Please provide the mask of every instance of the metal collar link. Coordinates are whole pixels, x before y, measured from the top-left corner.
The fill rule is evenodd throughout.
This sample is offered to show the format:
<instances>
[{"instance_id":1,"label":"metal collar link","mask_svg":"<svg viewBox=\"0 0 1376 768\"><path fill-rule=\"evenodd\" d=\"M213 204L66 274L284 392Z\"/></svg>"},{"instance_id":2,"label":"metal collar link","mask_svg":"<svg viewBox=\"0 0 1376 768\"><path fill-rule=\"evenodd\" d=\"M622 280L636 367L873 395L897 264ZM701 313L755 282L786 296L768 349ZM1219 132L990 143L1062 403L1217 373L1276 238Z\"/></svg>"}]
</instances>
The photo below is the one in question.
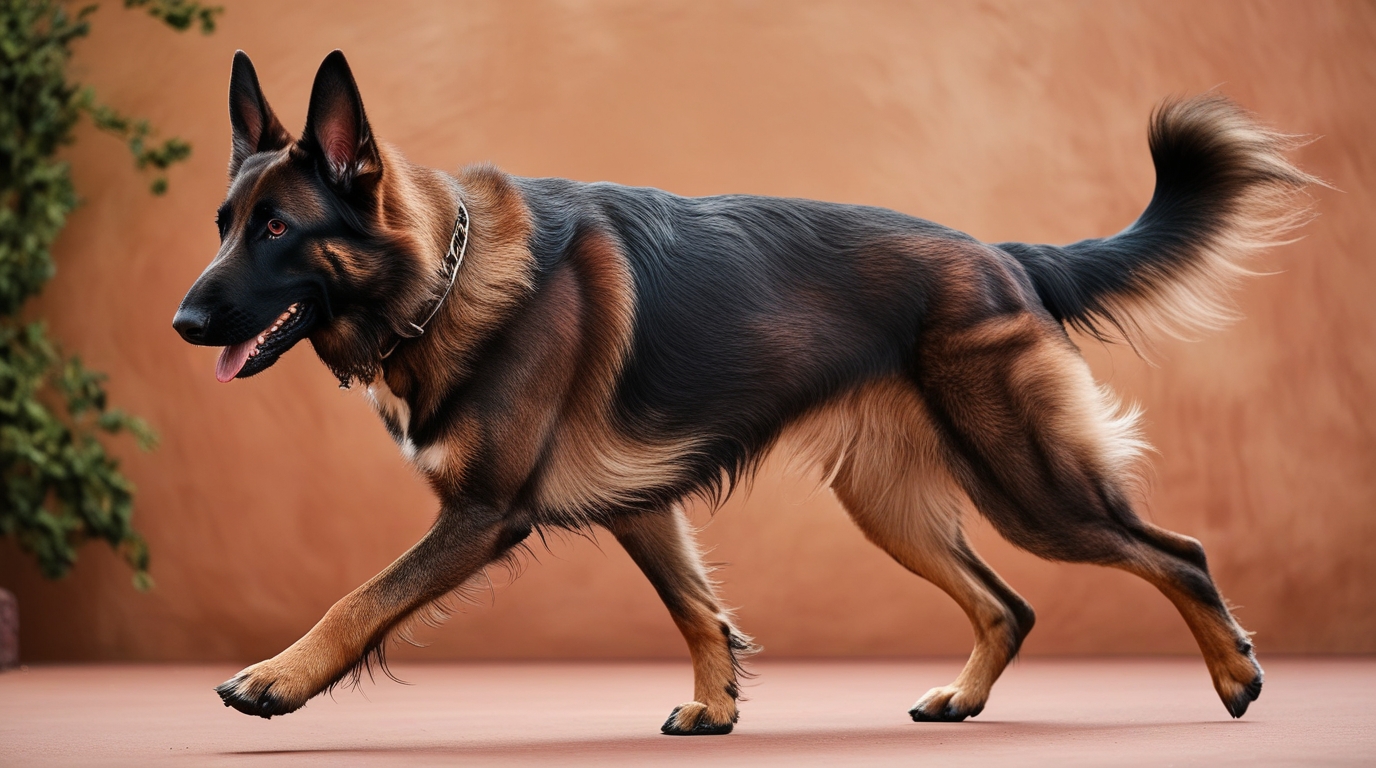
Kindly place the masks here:
<instances>
[{"instance_id":1,"label":"metal collar link","mask_svg":"<svg viewBox=\"0 0 1376 768\"><path fill-rule=\"evenodd\" d=\"M457 201L459 209L448 251L441 266L441 274L447 273L448 281L445 290L436 300L434 306L427 316L419 323L412 322L407 323L414 332L398 332L398 338L386 352L380 356L382 360L388 358L402 341L421 336L429 322L434 318L452 291L460 268L465 258L469 237L469 214L463 201L460 196Z\"/></svg>"}]
</instances>

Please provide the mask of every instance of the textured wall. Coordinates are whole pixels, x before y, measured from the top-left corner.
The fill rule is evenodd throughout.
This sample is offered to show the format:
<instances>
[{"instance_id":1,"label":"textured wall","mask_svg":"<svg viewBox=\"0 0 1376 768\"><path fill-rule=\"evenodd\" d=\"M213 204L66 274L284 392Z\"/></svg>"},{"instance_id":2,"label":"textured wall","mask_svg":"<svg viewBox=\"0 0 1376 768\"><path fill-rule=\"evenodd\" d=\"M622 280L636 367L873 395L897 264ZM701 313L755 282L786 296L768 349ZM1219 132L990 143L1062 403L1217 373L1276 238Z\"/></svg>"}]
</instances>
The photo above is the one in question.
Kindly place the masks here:
<instances>
[{"instance_id":1,"label":"textured wall","mask_svg":"<svg viewBox=\"0 0 1376 768\"><path fill-rule=\"evenodd\" d=\"M1237 297L1248 319L1197 344L1163 343L1154 368L1120 348L1085 345L1098 376L1147 407L1147 432L1160 451L1148 514L1157 522L1204 540L1218 581L1265 652L1376 651L1376 320L1372 214L1376 202L1376 5L1356 2L1219 3L1149 2L941 3L231 3L213 37L176 36L118 5L102 8L76 67L108 100L195 142L194 159L173 172L171 195L152 199L113 140L86 131L71 154L85 203L59 244L60 273L41 304L61 340L111 377L116 402L146 416L164 435L161 449L147 456L119 445L140 491L137 521L151 543L156 591L134 593L126 569L101 547L91 546L66 582L45 584L9 544L0 545L0 584L20 595L26 659L253 659L274 653L304 632L332 602L384 566L424 532L436 508L358 394L342 392L304 344L262 377L220 386L212 376L215 351L183 345L169 327L177 301L217 248L212 214L223 193L229 134L225 99L232 50L251 53L270 101L289 128L299 128L316 65L332 47L346 50L377 133L423 163L449 168L489 160L514 173L652 185L688 195L745 191L891 206L995 240L1061 242L1112 233L1132 221L1152 192L1145 119L1159 98L1217 88L1283 129L1323 137L1298 153L1301 164L1341 189L1315 193L1321 215L1301 242L1273 251L1262 266L1280 273L1248 284ZM747 498L734 498L702 533L744 625L775 655L886 655L966 652L971 634L955 604L865 543L829 496L769 467ZM598 541L555 538L519 580L435 632L424 658L676 656L683 645L651 589L608 535ZM1166 600L1128 575L1093 567L1048 564L1012 549L975 521L976 544L1040 612L1028 654L1190 652L1192 640Z\"/></svg>"}]
</instances>

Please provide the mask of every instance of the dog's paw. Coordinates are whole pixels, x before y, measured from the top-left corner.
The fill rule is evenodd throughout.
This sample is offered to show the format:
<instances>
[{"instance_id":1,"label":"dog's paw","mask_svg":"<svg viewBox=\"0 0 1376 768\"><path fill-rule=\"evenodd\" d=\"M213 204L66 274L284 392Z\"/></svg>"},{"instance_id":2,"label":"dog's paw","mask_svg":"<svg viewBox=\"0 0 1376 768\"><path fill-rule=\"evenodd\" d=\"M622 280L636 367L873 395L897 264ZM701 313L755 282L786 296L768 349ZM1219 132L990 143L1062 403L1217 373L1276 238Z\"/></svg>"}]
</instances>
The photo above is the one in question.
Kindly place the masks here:
<instances>
[{"instance_id":1,"label":"dog's paw","mask_svg":"<svg viewBox=\"0 0 1376 768\"><path fill-rule=\"evenodd\" d=\"M1252 651L1250 641L1241 645L1238 656L1233 659L1223 668L1213 672L1214 685L1225 707L1235 719L1243 716L1252 702L1259 698L1263 683L1264 674Z\"/></svg>"},{"instance_id":2,"label":"dog's paw","mask_svg":"<svg viewBox=\"0 0 1376 768\"><path fill-rule=\"evenodd\" d=\"M952 685L931 689L908 711L914 722L957 722L977 715L982 711L984 704L983 698L977 701L968 701L959 687Z\"/></svg>"},{"instance_id":3,"label":"dog's paw","mask_svg":"<svg viewBox=\"0 0 1376 768\"><path fill-rule=\"evenodd\" d=\"M290 713L302 707L313 693L303 695L301 685L292 683L291 676L279 669L269 660L249 667L215 688L225 705L246 714L269 718Z\"/></svg>"},{"instance_id":4,"label":"dog's paw","mask_svg":"<svg viewBox=\"0 0 1376 768\"><path fill-rule=\"evenodd\" d=\"M722 735L731 733L736 719L735 715L717 720L710 717L707 705L694 701L678 706L673 710L661 729L663 734L684 736L701 735Z\"/></svg>"}]
</instances>

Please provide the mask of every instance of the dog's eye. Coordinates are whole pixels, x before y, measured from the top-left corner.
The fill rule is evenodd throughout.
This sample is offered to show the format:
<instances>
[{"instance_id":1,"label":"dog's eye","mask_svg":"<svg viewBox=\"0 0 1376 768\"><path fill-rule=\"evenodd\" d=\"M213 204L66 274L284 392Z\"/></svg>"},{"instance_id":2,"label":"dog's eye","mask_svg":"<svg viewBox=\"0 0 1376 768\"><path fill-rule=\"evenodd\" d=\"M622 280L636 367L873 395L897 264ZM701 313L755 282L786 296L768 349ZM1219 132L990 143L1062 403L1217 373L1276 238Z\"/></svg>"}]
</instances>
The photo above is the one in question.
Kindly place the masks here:
<instances>
[{"instance_id":1,"label":"dog's eye","mask_svg":"<svg viewBox=\"0 0 1376 768\"><path fill-rule=\"evenodd\" d=\"M269 236L274 238L279 237L285 233L287 229L287 225L279 219L270 219L266 227Z\"/></svg>"}]
</instances>

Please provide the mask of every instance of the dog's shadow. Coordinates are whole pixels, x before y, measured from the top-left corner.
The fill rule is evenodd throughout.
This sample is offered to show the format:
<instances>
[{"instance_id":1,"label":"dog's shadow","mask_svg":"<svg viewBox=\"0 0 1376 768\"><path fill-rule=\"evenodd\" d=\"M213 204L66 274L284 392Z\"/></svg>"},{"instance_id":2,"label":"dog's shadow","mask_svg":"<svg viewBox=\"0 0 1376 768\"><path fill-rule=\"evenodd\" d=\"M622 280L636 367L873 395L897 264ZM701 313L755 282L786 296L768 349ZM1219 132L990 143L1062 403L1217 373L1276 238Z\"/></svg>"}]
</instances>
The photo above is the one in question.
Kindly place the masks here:
<instances>
[{"instance_id":1,"label":"dog's shadow","mask_svg":"<svg viewBox=\"0 0 1376 768\"><path fill-rule=\"evenodd\" d=\"M645 756L681 754L732 754L765 757L772 753L804 755L819 749L844 751L848 744L869 751L903 746L948 748L1050 746L1064 737L1071 741L1089 735L1137 736L1144 739L1196 729L1233 728L1251 725L1245 721L1156 722L1152 723L1021 722L979 721L966 723L901 725L882 728L832 728L805 730L739 731L725 738L651 735L603 738L517 739L433 742L404 745L363 744L344 747L304 747L296 749L233 750L221 755L250 756L379 754L444 755L456 757L510 757L558 759Z\"/></svg>"}]
</instances>

